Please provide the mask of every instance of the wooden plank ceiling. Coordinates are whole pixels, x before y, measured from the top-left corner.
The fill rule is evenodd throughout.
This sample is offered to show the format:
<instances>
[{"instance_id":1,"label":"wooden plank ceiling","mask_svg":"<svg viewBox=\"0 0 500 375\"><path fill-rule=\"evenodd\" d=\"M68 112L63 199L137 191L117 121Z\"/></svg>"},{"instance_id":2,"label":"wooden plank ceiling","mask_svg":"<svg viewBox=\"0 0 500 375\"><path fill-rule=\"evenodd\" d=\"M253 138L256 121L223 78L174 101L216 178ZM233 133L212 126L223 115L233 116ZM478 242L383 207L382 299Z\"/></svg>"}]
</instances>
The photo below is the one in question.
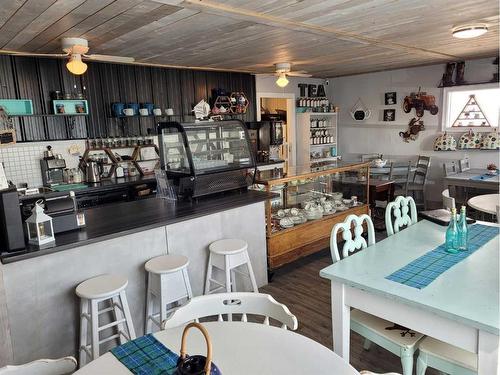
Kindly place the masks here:
<instances>
[{"instance_id":1,"label":"wooden plank ceiling","mask_svg":"<svg viewBox=\"0 0 500 375\"><path fill-rule=\"evenodd\" d=\"M83 37L89 40L92 53L97 53L133 57L139 62L178 66L260 73L273 71L273 63L292 62L294 70L304 70L318 77L330 77L389 69L498 55L499 43L499 0L253 0L19 0L2 0L0 11L0 48L4 50L51 53L60 52L60 38L65 37ZM451 27L469 22L486 22L490 29L487 34L473 40L462 40L451 37Z\"/></svg>"}]
</instances>

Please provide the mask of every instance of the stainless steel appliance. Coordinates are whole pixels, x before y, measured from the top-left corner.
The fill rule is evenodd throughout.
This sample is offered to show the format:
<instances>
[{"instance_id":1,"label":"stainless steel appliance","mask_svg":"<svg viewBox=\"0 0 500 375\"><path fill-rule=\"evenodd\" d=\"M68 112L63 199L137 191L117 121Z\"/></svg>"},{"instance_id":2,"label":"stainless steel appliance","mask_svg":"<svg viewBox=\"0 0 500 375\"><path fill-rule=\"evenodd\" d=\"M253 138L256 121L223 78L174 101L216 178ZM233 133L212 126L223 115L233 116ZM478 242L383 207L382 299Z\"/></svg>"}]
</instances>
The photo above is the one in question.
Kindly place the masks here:
<instances>
[{"instance_id":1,"label":"stainless steel appliance","mask_svg":"<svg viewBox=\"0 0 500 375\"><path fill-rule=\"evenodd\" d=\"M252 147L255 151L256 159L259 162L268 162L271 149L272 146L281 146L284 141L284 124L282 120L273 119L272 120L256 122L247 122L246 125L248 129Z\"/></svg>"},{"instance_id":2,"label":"stainless steel appliance","mask_svg":"<svg viewBox=\"0 0 500 375\"><path fill-rule=\"evenodd\" d=\"M87 164L86 171L86 181L91 183L95 183L100 182L101 178L102 170L102 165L101 165L97 162L93 161L89 161Z\"/></svg>"},{"instance_id":3,"label":"stainless steel appliance","mask_svg":"<svg viewBox=\"0 0 500 375\"><path fill-rule=\"evenodd\" d=\"M48 186L60 184L64 182L64 170L66 167L65 159L45 158L40 160L42 174L42 178L44 186Z\"/></svg>"},{"instance_id":4,"label":"stainless steel appliance","mask_svg":"<svg viewBox=\"0 0 500 375\"><path fill-rule=\"evenodd\" d=\"M255 169L255 161L251 148L247 130L243 122L236 120L211 121L188 124L182 124L175 122L167 122L158 124L158 129L160 148L161 166L167 173L167 177L172 180L180 196L185 197L197 197L215 193L238 189L245 189L253 183L253 175L248 173L249 169Z\"/></svg>"}]
</instances>

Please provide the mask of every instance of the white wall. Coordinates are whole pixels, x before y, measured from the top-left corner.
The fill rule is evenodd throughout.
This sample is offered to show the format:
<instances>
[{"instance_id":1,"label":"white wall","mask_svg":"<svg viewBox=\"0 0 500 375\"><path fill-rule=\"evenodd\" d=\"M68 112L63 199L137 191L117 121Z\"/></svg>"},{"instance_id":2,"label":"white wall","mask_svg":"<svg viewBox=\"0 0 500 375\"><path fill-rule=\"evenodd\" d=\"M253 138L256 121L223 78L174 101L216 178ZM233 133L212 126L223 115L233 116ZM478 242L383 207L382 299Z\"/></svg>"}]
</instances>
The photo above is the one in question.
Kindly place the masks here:
<instances>
[{"instance_id":1,"label":"white wall","mask_svg":"<svg viewBox=\"0 0 500 375\"><path fill-rule=\"evenodd\" d=\"M330 79L329 92L330 100L340 107L339 124L339 150L345 160L352 160L365 153L381 153L386 157L392 157L404 159L416 159L418 154L432 156L432 163L426 199L432 201L439 201L442 188L442 163L446 160L457 160L469 156L472 167L483 168L490 162L499 163L499 153L495 151L471 151L433 152L433 141L441 131L442 89L437 88L445 69L445 64L436 65L364 74ZM436 96L440 112L434 117L426 110L423 119L426 130L420 133L417 140L406 144L399 135L399 131L406 131L409 120L415 116L415 110L407 114L402 111L402 99L411 92L418 90L419 86L425 91ZM487 81L491 79L494 69L492 58L469 61L466 65L465 79L470 82ZM349 111L356 101L360 97L367 107L372 110L371 118L363 122L356 122L351 118ZM397 91L397 104L392 106L384 106L384 92ZM392 122L383 122L383 110L387 108L396 108L396 120Z\"/></svg>"},{"instance_id":2,"label":"white wall","mask_svg":"<svg viewBox=\"0 0 500 375\"><path fill-rule=\"evenodd\" d=\"M276 85L276 77L272 76L256 76L256 90L257 94L260 93L290 93L294 94L297 99L300 95L300 90L298 86L299 83L314 84L318 85L323 83L328 96L328 88L330 87L325 85L325 80L323 79L308 78L292 77L288 77L289 83L285 88L281 88Z\"/></svg>"}]
</instances>

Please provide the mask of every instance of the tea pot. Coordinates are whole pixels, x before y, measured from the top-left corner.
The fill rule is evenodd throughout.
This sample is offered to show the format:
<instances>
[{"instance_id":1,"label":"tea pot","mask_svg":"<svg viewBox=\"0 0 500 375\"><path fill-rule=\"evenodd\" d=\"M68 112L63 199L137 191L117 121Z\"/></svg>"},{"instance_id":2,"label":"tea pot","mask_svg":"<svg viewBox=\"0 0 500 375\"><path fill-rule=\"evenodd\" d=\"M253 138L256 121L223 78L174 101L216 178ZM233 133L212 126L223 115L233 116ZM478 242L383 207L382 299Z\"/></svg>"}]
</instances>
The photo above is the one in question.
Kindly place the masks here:
<instances>
[{"instance_id":1,"label":"tea pot","mask_svg":"<svg viewBox=\"0 0 500 375\"><path fill-rule=\"evenodd\" d=\"M212 347L210 338L208 332L205 327L198 323L192 322L186 326L183 332L181 343L180 357L177 363L177 368L174 375L221 375L221 372L216 365L212 363ZM202 333L206 341L207 347L207 356L197 355L189 356L186 352L186 339L188 330L194 327L198 328Z\"/></svg>"}]
</instances>

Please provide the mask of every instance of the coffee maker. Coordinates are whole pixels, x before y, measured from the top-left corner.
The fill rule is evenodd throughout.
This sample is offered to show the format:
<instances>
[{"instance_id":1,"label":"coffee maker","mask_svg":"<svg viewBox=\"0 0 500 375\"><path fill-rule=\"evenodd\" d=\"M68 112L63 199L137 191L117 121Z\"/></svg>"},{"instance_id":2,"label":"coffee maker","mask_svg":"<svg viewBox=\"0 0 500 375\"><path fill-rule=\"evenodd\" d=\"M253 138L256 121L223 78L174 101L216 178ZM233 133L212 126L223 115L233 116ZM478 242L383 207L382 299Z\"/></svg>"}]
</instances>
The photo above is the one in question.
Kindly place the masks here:
<instances>
[{"instance_id":1,"label":"coffee maker","mask_svg":"<svg viewBox=\"0 0 500 375\"><path fill-rule=\"evenodd\" d=\"M44 157L40 160L42 176L42 180L44 185L50 187L50 186L60 184L64 182L64 170L66 166L65 160L61 158L59 154L57 158L53 155L51 150L51 146L47 146L47 151L44 152Z\"/></svg>"}]
</instances>

